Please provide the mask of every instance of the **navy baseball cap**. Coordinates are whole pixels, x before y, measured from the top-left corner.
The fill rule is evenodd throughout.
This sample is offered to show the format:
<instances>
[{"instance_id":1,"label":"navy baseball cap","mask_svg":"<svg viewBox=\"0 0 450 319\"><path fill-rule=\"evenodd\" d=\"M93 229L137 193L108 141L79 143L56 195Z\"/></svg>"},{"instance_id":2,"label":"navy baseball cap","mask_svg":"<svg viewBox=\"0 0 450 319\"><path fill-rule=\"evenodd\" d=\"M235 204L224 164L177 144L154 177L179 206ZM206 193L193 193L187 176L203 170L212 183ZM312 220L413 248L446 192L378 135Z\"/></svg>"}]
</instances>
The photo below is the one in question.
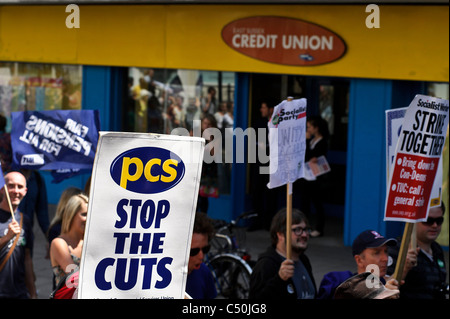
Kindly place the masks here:
<instances>
[{"instance_id":1,"label":"navy baseball cap","mask_svg":"<svg viewBox=\"0 0 450 319\"><path fill-rule=\"evenodd\" d=\"M353 256L358 255L367 248L377 248L382 246L386 244L389 246L395 246L398 242L393 238L386 238L377 232L372 230L366 230L358 235L353 242L352 246L352 250Z\"/></svg>"}]
</instances>

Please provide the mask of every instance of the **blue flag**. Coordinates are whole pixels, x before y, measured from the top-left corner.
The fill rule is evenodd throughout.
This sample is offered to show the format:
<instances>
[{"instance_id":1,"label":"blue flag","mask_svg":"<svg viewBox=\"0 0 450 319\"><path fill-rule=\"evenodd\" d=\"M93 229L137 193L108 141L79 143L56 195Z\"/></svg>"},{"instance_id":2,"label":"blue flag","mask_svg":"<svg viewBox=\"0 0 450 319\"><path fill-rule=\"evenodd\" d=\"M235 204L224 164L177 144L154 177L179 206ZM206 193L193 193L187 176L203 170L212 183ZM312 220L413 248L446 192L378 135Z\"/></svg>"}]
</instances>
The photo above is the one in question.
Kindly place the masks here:
<instances>
[{"instance_id":1,"label":"blue flag","mask_svg":"<svg viewBox=\"0 0 450 319\"><path fill-rule=\"evenodd\" d=\"M1 165L0 168L0 189L4 187L5 183L3 172L1 168Z\"/></svg>"},{"instance_id":2,"label":"blue flag","mask_svg":"<svg viewBox=\"0 0 450 319\"><path fill-rule=\"evenodd\" d=\"M12 112L12 124L11 139L13 155L13 168L20 168L46 170L71 169L91 169L95 155L98 138L98 132L100 128L99 116L97 110L55 110L51 111L38 111Z\"/></svg>"}]
</instances>

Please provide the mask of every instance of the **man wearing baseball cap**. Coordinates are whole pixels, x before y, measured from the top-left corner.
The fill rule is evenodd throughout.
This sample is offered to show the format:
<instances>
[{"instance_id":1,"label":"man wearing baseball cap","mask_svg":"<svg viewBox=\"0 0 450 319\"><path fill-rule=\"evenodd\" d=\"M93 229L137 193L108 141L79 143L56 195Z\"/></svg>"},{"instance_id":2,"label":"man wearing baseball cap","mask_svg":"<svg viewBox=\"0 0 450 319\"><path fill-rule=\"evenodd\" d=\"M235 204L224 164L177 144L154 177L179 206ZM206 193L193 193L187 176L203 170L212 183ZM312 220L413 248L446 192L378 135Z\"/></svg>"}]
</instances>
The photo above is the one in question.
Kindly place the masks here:
<instances>
[{"instance_id":1,"label":"man wearing baseball cap","mask_svg":"<svg viewBox=\"0 0 450 319\"><path fill-rule=\"evenodd\" d=\"M318 292L318 299L333 299L336 288L342 283L348 279L356 275L373 270L378 270L378 273L374 273L380 278L381 283L387 287L387 288L398 289L398 284L396 280L392 278L387 284L384 278L385 277L388 265L388 254L387 252L388 246L395 246L397 242L394 238L386 238L374 230L366 230L359 234L354 240L352 246L352 253L356 263L357 269L356 273L349 271L336 271L327 273L322 280Z\"/></svg>"},{"instance_id":2,"label":"man wearing baseball cap","mask_svg":"<svg viewBox=\"0 0 450 319\"><path fill-rule=\"evenodd\" d=\"M372 230L366 230L358 235L353 242L352 247L352 253L357 265L357 273L367 272L366 271L368 265L377 265L379 269L378 277L385 277L388 265L388 246L395 246L397 242L395 239L391 238L388 239L384 237L377 232Z\"/></svg>"}]
</instances>

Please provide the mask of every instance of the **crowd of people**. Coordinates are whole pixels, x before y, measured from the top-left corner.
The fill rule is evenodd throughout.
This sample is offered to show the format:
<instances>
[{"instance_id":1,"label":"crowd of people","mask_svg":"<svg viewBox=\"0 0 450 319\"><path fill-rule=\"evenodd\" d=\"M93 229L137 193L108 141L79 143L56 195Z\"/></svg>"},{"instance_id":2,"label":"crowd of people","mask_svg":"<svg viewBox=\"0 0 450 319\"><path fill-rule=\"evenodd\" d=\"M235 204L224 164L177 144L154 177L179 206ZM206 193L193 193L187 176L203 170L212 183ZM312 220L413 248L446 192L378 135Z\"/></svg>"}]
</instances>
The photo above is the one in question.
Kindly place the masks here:
<instances>
[{"instance_id":1,"label":"crowd of people","mask_svg":"<svg viewBox=\"0 0 450 319\"><path fill-rule=\"evenodd\" d=\"M428 221L417 223L417 247L410 247L407 252L400 281L393 277L400 248L400 239L386 238L375 230L364 230L353 240L352 249L355 268L347 271L334 271L326 273L317 286L313 273L314 271L306 252L312 229L306 215L296 208L292 211L290 248L286 244L287 225L285 208L278 211L272 220L269 233L271 244L259 257L253 268L250 280L249 299L281 300L310 299L428 299L440 300L448 298L447 274L442 247L435 241L441 230L445 208L444 203L443 206L430 208ZM197 213L191 245L186 292L192 299L214 299L217 295L213 278L204 262L204 258L209 249L209 245L214 229L206 214ZM288 258L288 248L290 253Z\"/></svg>"},{"instance_id":2,"label":"crowd of people","mask_svg":"<svg viewBox=\"0 0 450 319\"><path fill-rule=\"evenodd\" d=\"M392 238L386 238L374 230L363 231L354 239L352 247L355 269L346 271L333 271L325 274L317 287L310 261L306 254L312 229L306 215L296 208L292 212L291 247L286 247L286 210L282 209L273 217L270 228L271 246L260 256L253 269L250 284L250 299L357 299L362 298L379 299L383 298L438 299L446 299L446 269L443 251L435 239L439 236L444 218L445 206L431 208L427 222L416 223L417 246L408 250L402 276L400 282L391 277L394 271L399 250L399 240ZM32 253L33 247L33 231L30 216L20 212L19 206L27 194L27 179L21 172L12 171L3 176L8 189L9 203L4 188L0 189L0 298L36 298L35 275L33 269ZM87 212L88 198L80 188L68 187L62 194L56 209L56 214L47 231L49 247L49 259L53 272L53 287L56 288L67 275L72 273L80 263ZM201 299L211 299L216 297L217 293L212 276L204 262L214 231L211 220L205 213L199 211L196 215L190 251L186 292L190 298ZM369 279L379 284L366 285ZM290 259L287 258L287 249L291 250Z\"/></svg>"},{"instance_id":3,"label":"crowd of people","mask_svg":"<svg viewBox=\"0 0 450 319\"><path fill-rule=\"evenodd\" d=\"M442 247L435 240L440 234L445 208L443 203L441 207L431 207L427 221L417 223L417 247L410 247L407 252L401 279L393 278L400 246L400 241L393 238L386 238L374 230L366 230L360 233L354 240L352 246L352 252L355 263L355 269L346 271L333 271L325 274L318 287L316 285L310 260L305 253L312 230L306 217L301 211L294 209L292 213L291 248L286 247L286 214L285 209L279 211L273 218L270 230L272 245L259 258L253 270L250 283L250 298L285 299L441 299L448 298L448 285L445 280L447 274ZM291 258L287 259L286 249L291 249Z\"/></svg>"},{"instance_id":4,"label":"crowd of people","mask_svg":"<svg viewBox=\"0 0 450 319\"><path fill-rule=\"evenodd\" d=\"M375 230L364 230L353 240L352 251L355 267L346 271L334 271L327 273L317 283L311 262L306 253L310 237L323 236L325 217L320 197L322 179L302 184L302 209L292 209L291 246L287 248L286 208L273 215L273 206L258 205L267 208L260 211L260 221L269 232L271 244L258 259L252 270L249 299L390 299L394 298L417 299L445 299L448 295L447 274L443 250L436 240L440 233L444 218L445 206L430 208L428 221L416 223L417 247L409 248L400 281L393 277L400 249L400 239L386 238ZM58 289L80 264L89 200L87 191L72 186L64 190L58 202L53 220L49 222L47 197L45 185L38 171L10 171L2 157L2 168L8 172L4 177L6 188L0 188L0 298L24 299L37 297L33 264L33 221L36 215L41 230L46 234L48 242L48 260L53 272L53 289ZM214 228L207 214L208 206L208 197L217 196L217 166L213 165L204 165L201 179L199 199L190 249L186 290L186 297L197 299L212 299L218 297L213 277L204 260L209 248L209 243L214 235ZM327 152L327 137L326 122L312 116L307 123L307 139L306 161L313 161ZM211 127L228 127L233 120L227 118L226 105L222 104L219 113L210 111L214 108L212 95L203 110L202 130ZM273 109L264 103L261 108L262 117L269 118ZM316 207L316 222L313 226L309 222L311 205ZM75 291L71 291L68 296L73 297ZM206 143L214 143L213 138Z\"/></svg>"}]
</instances>

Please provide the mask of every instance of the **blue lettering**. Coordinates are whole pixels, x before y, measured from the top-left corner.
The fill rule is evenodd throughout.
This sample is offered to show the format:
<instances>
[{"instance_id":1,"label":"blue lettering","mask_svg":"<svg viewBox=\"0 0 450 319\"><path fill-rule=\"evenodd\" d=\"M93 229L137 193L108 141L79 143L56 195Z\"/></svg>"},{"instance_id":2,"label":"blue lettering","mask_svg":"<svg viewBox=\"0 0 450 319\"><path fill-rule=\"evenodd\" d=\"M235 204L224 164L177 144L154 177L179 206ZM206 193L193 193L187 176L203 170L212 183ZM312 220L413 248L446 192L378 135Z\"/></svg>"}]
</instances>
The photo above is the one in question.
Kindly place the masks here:
<instances>
[{"instance_id":1,"label":"blue lettering","mask_svg":"<svg viewBox=\"0 0 450 319\"><path fill-rule=\"evenodd\" d=\"M154 265L156 265L156 270L161 279L157 281L154 286L157 289L162 289L167 287L171 283L172 275L167 266L172 264L173 258L169 257L165 257L158 261L157 258L130 258L132 259L120 258L117 259L114 283L117 288L121 290L132 290L136 285L139 272L139 263L143 268L142 289L151 289L151 283ZM98 263L95 273L95 282L97 287L101 290L108 290L112 289L112 284L108 281L105 278L106 269L110 266L114 266L116 260L113 258L106 258ZM128 278L125 277L128 273Z\"/></svg>"},{"instance_id":2,"label":"blue lettering","mask_svg":"<svg viewBox=\"0 0 450 319\"><path fill-rule=\"evenodd\" d=\"M149 250L151 235L151 233L143 233L143 238L141 242L140 237L140 233L133 233L131 239L130 254L138 254L139 246L141 247L141 254L148 254Z\"/></svg>"},{"instance_id":3,"label":"blue lettering","mask_svg":"<svg viewBox=\"0 0 450 319\"><path fill-rule=\"evenodd\" d=\"M173 258L167 257L161 259L158 263L157 268L158 275L162 276L162 280L156 282L155 287L155 288L160 289L166 288L170 283L172 278L171 272L165 267L168 263L170 265L172 262Z\"/></svg>"},{"instance_id":4,"label":"blue lettering","mask_svg":"<svg viewBox=\"0 0 450 319\"><path fill-rule=\"evenodd\" d=\"M104 276L106 271L106 268L114 265L115 261L113 258L105 258L97 265L95 273L95 282L97 287L101 290L110 290L112 287L111 283L106 281Z\"/></svg>"},{"instance_id":5,"label":"blue lettering","mask_svg":"<svg viewBox=\"0 0 450 319\"><path fill-rule=\"evenodd\" d=\"M140 217L140 221L143 228L146 229L150 228L153 222L155 215L155 205L153 201L152 200L148 200L146 201L145 201L142 207Z\"/></svg>"},{"instance_id":6,"label":"blue lettering","mask_svg":"<svg viewBox=\"0 0 450 319\"><path fill-rule=\"evenodd\" d=\"M124 206L131 206L130 219L129 228L137 228L138 215L140 214L139 218L140 226L145 229L149 228L154 224L154 228L160 228L161 224L161 220L167 217L170 211L170 202L167 200L162 200L158 201L156 210L156 206L153 200L147 200L142 205L142 200L136 199L121 199L117 205L117 214L119 218L115 223L114 228L122 228L126 226L128 222L128 213Z\"/></svg>"},{"instance_id":7,"label":"blue lettering","mask_svg":"<svg viewBox=\"0 0 450 319\"><path fill-rule=\"evenodd\" d=\"M124 246L125 244L126 238L128 238L130 234L128 233L115 233L114 232L113 237L117 238L116 243L115 253L118 254L123 254L124 250Z\"/></svg>"},{"instance_id":8,"label":"blue lettering","mask_svg":"<svg viewBox=\"0 0 450 319\"><path fill-rule=\"evenodd\" d=\"M165 237L165 233L155 233L153 237L153 240L151 252L153 254L162 253L163 251L164 250L160 247L163 245L163 241L161 239Z\"/></svg>"},{"instance_id":9,"label":"blue lettering","mask_svg":"<svg viewBox=\"0 0 450 319\"><path fill-rule=\"evenodd\" d=\"M130 268L128 272L128 281L125 280L125 276L127 268L127 258L117 258L117 264L115 280L115 284L118 289L123 290L129 290L133 288L136 284L139 264L139 258L130 258Z\"/></svg>"},{"instance_id":10,"label":"blue lettering","mask_svg":"<svg viewBox=\"0 0 450 319\"><path fill-rule=\"evenodd\" d=\"M151 283L153 267L157 263L157 259L155 258L143 258L141 262L141 263L144 267L144 273L142 289L150 289L151 287Z\"/></svg>"},{"instance_id":11,"label":"blue lettering","mask_svg":"<svg viewBox=\"0 0 450 319\"><path fill-rule=\"evenodd\" d=\"M126 225L127 221L127 213L123 208L123 206L128 205L128 200L126 199L122 199L118 202L117 209L117 215L119 216L120 220L116 221L115 226L115 228L122 228Z\"/></svg>"},{"instance_id":12,"label":"blue lettering","mask_svg":"<svg viewBox=\"0 0 450 319\"><path fill-rule=\"evenodd\" d=\"M155 228L160 228L160 224L161 220L162 219L168 216L170 209L170 205L169 201L165 200L162 200L158 202L158 206L155 221Z\"/></svg>"},{"instance_id":13,"label":"blue lettering","mask_svg":"<svg viewBox=\"0 0 450 319\"><path fill-rule=\"evenodd\" d=\"M132 206L130 222L130 228L136 228L136 223L138 210L141 205L142 201L140 200L136 200L132 199L131 201L130 199L130 206Z\"/></svg>"}]
</instances>

